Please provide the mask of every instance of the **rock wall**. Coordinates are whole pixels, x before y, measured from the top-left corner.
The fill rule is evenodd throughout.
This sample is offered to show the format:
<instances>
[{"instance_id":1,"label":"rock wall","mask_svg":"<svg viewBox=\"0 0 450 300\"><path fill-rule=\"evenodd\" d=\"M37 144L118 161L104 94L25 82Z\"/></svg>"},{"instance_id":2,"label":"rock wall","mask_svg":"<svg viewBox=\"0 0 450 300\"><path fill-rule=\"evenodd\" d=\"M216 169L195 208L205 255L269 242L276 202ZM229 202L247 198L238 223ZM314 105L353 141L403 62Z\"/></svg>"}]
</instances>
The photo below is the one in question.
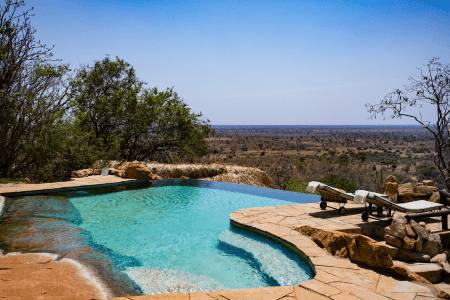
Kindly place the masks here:
<instances>
[{"instance_id":1,"label":"rock wall","mask_svg":"<svg viewBox=\"0 0 450 300\"><path fill-rule=\"evenodd\" d=\"M131 162L123 161L110 161L105 164L109 170L109 174L125 178L140 179L151 179L149 180L179 178L206 180L248 185L276 189L277 187L273 180L263 171L257 168L247 167L212 164L167 164L152 162L143 162L135 161ZM98 169L102 162L96 162L91 169L80 170L72 172L72 178L77 178L84 177L101 173L101 169Z\"/></svg>"},{"instance_id":2,"label":"rock wall","mask_svg":"<svg viewBox=\"0 0 450 300\"><path fill-rule=\"evenodd\" d=\"M400 184L396 177L392 175L388 175L385 179L383 184L378 192L384 194L388 195L390 199L397 203L405 203L414 201L419 200L427 200L432 202L439 203L440 196L439 190L435 185L433 181L429 180L425 180L421 183L417 184L410 183Z\"/></svg>"},{"instance_id":3,"label":"rock wall","mask_svg":"<svg viewBox=\"0 0 450 300\"><path fill-rule=\"evenodd\" d=\"M399 260L408 261L414 261L429 262L431 258L432 258L439 254L444 253L440 237L437 233L431 234L430 230L424 222L418 223L412 220L408 223L407 219L401 214L396 214L391 225L390 225L387 233L385 237L385 243L399 249L395 258Z\"/></svg>"}]
</instances>

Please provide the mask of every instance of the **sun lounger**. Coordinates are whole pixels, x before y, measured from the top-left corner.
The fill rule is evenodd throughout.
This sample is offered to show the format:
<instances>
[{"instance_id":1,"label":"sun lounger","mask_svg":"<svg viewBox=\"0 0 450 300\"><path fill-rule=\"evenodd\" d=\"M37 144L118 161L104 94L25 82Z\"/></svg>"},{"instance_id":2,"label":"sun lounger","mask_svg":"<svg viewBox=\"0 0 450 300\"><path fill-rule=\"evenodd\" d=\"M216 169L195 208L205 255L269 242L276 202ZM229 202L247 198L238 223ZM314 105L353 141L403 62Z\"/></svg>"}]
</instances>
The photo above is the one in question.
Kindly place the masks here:
<instances>
[{"instance_id":1,"label":"sun lounger","mask_svg":"<svg viewBox=\"0 0 450 300\"><path fill-rule=\"evenodd\" d=\"M364 191L356 191L355 194L361 194L362 192L366 192L365 203L373 204L377 206L377 208L384 208L389 210L389 219L392 219L391 211L393 210L395 215L396 211L407 213L418 213L425 212L442 209L445 205L438 203L436 203L424 200L419 200L411 202L398 204L389 199L386 195ZM363 221L367 221L369 217L370 211L366 204L366 211L362 215Z\"/></svg>"},{"instance_id":2,"label":"sun lounger","mask_svg":"<svg viewBox=\"0 0 450 300\"><path fill-rule=\"evenodd\" d=\"M314 193L317 191L321 193L321 198L320 209L325 210L327 206L327 202L339 203L339 208L331 207L332 208L337 209L340 215L344 215L346 211L345 204L349 201L353 201L355 195L351 193L346 193L341 190L335 188L316 181L312 181L308 183L307 192Z\"/></svg>"}]
</instances>

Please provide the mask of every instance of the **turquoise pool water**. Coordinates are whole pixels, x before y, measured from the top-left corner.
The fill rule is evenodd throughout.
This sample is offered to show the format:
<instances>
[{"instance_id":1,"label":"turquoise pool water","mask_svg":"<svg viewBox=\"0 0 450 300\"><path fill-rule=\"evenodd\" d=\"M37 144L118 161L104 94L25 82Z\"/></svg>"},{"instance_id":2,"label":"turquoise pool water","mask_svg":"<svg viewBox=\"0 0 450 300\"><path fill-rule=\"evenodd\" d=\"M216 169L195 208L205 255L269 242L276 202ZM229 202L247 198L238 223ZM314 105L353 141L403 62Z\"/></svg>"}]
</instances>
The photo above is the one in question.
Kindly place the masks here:
<instances>
[{"instance_id":1,"label":"turquoise pool water","mask_svg":"<svg viewBox=\"0 0 450 300\"><path fill-rule=\"evenodd\" d=\"M214 289L228 289L261 287L283 285L296 285L312 278L312 271L308 263L299 255L267 239L240 229L232 228L229 221L229 213L243 208L294 204L289 201L276 199L253 194L231 191L234 186L227 184L228 189L215 185L213 189L210 184L191 184L179 185L183 182L165 181L167 182L150 188L95 195L87 191L73 192L70 200L82 217L81 227L90 232L95 242L108 248L115 253L135 258L140 264L127 267L124 271L141 287L145 294L203 291ZM315 197L306 197L304 202L317 202ZM260 193L269 192L269 189L252 190Z\"/></svg>"}]
</instances>

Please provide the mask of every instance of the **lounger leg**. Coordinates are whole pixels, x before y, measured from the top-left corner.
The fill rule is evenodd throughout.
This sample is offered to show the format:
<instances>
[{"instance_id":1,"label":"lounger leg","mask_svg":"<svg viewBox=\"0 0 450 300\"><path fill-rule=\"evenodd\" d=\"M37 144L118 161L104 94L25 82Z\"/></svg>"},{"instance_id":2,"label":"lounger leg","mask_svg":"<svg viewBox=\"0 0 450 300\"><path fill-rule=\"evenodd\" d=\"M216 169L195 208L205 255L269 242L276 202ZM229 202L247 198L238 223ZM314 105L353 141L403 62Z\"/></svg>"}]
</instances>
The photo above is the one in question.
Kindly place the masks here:
<instances>
[{"instance_id":1,"label":"lounger leg","mask_svg":"<svg viewBox=\"0 0 450 300\"><path fill-rule=\"evenodd\" d=\"M448 215L442 215L442 229L444 230L448 230Z\"/></svg>"}]
</instances>

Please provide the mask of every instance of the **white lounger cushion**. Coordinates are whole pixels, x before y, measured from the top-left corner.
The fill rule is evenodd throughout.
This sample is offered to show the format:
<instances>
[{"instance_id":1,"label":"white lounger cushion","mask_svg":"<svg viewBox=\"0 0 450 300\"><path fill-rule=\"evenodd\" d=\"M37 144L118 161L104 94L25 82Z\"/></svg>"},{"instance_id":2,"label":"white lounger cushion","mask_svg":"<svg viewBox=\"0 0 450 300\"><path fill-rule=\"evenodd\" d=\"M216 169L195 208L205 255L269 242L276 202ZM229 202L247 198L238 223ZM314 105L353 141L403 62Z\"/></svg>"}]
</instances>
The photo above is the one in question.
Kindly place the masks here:
<instances>
[{"instance_id":1,"label":"white lounger cushion","mask_svg":"<svg viewBox=\"0 0 450 300\"><path fill-rule=\"evenodd\" d=\"M315 190L322 191L326 191L337 195L345 199L353 201L353 199L355 195L351 193L345 193L335 188L319 182L315 181L312 181L308 183L307 191L311 193L315 193L317 191Z\"/></svg>"},{"instance_id":2,"label":"white lounger cushion","mask_svg":"<svg viewBox=\"0 0 450 300\"><path fill-rule=\"evenodd\" d=\"M436 209L443 206L443 204L436 203L424 200L418 200L416 201L415 201L407 203L398 204L398 206L400 206L407 210L414 211L419 211L431 209Z\"/></svg>"},{"instance_id":3,"label":"white lounger cushion","mask_svg":"<svg viewBox=\"0 0 450 300\"><path fill-rule=\"evenodd\" d=\"M321 183L316 181L313 181L309 182L307 187L307 191L311 193L315 193L317 188L321 185Z\"/></svg>"},{"instance_id":4,"label":"white lounger cushion","mask_svg":"<svg viewBox=\"0 0 450 300\"><path fill-rule=\"evenodd\" d=\"M389 201L391 200L387 198L384 198L388 196L383 194L368 191L364 190L358 190L356 191L355 192L355 196L353 201L357 203L364 204L366 200L366 198L373 198L376 196L381 197Z\"/></svg>"},{"instance_id":5,"label":"white lounger cushion","mask_svg":"<svg viewBox=\"0 0 450 300\"><path fill-rule=\"evenodd\" d=\"M405 203L397 204L393 202L389 199L382 195L374 193L374 195L369 194L368 198L368 202L372 202L377 205L380 205L389 209L397 210L401 212L408 213L414 213L423 212L440 209L443 207L443 204L437 203L432 202L424 200L419 200L411 202Z\"/></svg>"}]
</instances>

